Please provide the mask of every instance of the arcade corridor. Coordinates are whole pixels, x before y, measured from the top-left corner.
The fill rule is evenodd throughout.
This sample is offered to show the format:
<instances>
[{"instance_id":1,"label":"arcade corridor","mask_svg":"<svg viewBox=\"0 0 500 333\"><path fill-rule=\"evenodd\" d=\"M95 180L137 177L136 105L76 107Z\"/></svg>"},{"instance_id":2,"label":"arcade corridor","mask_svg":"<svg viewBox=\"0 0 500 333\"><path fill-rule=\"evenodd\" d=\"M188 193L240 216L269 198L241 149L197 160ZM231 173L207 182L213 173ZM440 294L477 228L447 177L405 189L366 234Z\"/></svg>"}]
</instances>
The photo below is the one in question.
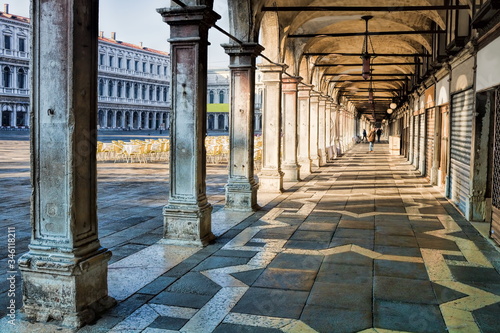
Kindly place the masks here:
<instances>
[{"instance_id":1,"label":"arcade corridor","mask_svg":"<svg viewBox=\"0 0 500 333\"><path fill-rule=\"evenodd\" d=\"M219 207L222 188L209 187L209 200L216 207L212 223L217 239L205 248L162 245L160 239L161 220L156 212L161 206L164 195L158 195L163 189L145 183L152 180L149 176L134 176L135 180L147 186L151 201L142 203L152 208L147 214L158 216L128 229L112 232L113 225L101 225L101 243L116 253L109 266L109 292L119 303L94 324L82 328L77 332L281 332L446 332L499 332L500 326L498 319L500 296L500 253L434 188L430 186L403 157L389 155L388 144L376 144L374 154L367 154L367 144L358 144L352 150L332 163L316 170L302 182L285 184L286 191L279 195L258 195L262 209L254 213L227 213ZM124 181L138 169L118 165L124 172L109 171L112 165L102 164L99 169L106 186L100 185L100 206L109 202L115 213L130 203L127 198L120 203L118 192L111 190L113 179ZM13 332L73 332L68 329L57 330L51 323L38 324L19 321ZM126 186L128 198L144 196L144 186ZM105 218L107 212L100 210L100 219ZM144 232L150 228L143 236L137 237L140 228ZM209 184L218 179L210 175ZM0 327L8 327L3 318Z\"/></svg>"}]
</instances>

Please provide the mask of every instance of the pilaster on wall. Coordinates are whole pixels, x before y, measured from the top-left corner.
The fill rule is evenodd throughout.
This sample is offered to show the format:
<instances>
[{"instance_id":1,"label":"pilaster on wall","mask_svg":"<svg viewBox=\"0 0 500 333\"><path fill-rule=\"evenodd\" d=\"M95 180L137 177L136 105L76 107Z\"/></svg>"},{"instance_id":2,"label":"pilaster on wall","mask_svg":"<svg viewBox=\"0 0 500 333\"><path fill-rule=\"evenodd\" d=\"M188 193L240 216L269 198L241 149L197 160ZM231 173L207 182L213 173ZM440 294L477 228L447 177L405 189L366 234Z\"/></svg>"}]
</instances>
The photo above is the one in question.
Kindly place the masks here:
<instances>
[{"instance_id":1,"label":"pilaster on wall","mask_svg":"<svg viewBox=\"0 0 500 333\"><path fill-rule=\"evenodd\" d=\"M164 21L170 25L171 62L172 70L172 112L171 145L177 149L170 149L170 182L169 203L163 208L164 222L164 243L180 244L207 245L214 237L211 230L211 218L212 206L208 203L206 193L206 152L205 148L206 122L207 59L208 39L208 29L221 17L207 6L180 7L158 9Z\"/></svg>"},{"instance_id":2,"label":"pilaster on wall","mask_svg":"<svg viewBox=\"0 0 500 333\"><path fill-rule=\"evenodd\" d=\"M32 200L31 216L32 236L28 253L21 257L19 264L23 279L23 312L29 320L42 321L55 320L66 326L77 328L93 321L97 313L114 305L115 301L108 296L107 281L107 265L112 253L101 247L97 232L97 188L96 155L97 127L97 63L98 1L57 0L51 1L34 0L32 7L32 36L33 42L32 59L33 63L31 140Z\"/></svg>"},{"instance_id":3,"label":"pilaster on wall","mask_svg":"<svg viewBox=\"0 0 500 333\"><path fill-rule=\"evenodd\" d=\"M230 144L229 173L229 180L226 186L226 208L231 210L250 211L257 209L257 192L258 186L254 178L254 135L255 71L256 58L264 48L256 43L247 43L242 45L224 44L225 52L230 55L231 85L231 113L229 130Z\"/></svg>"},{"instance_id":4,"label":"pilaster on wall","mask_svg":"<svg viewBox=\"0 0 500 333\"><path fill-rule=\"evenodd\" d=\"M311 163L313 167L320 167L319 146L319 105L320 93L312 90L310 100L310 155Z\"/></svg>"},{"instance_id":5,"label":"pilaster on wall","mask_svg":"<svg viewBox=\"0 0 500 333\"><path fill-rule=\"evenodd\" d=\"M264 85L264 103L262 112L263 114L263 127L262 131L263 139L263 155L262 168L258 178L260 182L259 187L261 191L280 193L283 191L283 173L281 169L281 124L282 126L281 111L282 81L282 75L286 68L286 65L279 65L265 63L257 65L262 73L262 81Z\"/></svg>"},{"instance_id":6,"label":"pilaster on wall","mask_svg":"<svg viewBox=\"0 0 500 333\"><path fill-rule=\"evenodd\" d=\"M326 103L328 98L324 96L320 96L319 100L318 113L318 147L319 165L322 166L326 164L327 155L326 152L326 143L325 139L326 125Z\"/></svg>"}]
</instances>

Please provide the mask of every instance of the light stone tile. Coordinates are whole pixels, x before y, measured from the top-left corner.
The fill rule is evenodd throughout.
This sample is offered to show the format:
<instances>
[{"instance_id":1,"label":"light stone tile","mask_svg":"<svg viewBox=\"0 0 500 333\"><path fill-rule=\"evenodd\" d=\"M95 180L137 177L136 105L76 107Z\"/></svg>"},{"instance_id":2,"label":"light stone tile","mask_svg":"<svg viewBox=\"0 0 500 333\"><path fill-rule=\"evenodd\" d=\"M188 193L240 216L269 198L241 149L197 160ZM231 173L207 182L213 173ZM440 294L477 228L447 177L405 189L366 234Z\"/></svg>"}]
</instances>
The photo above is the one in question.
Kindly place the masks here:
<instances>
[{"instance_id":1,"label":"light stone tile","mask_svg":"<svg viewBox=\"0 0 500 333\"><path fill-rule=\"evenodd\" d=\"M290 324L295 321L292 319L282 318L254 315L238 313L229 313L224 319L224 323L232 324L236 324L256 327L260 327L280 329Z\"/></svg>"},{"instance_id":2,"label":"light stone tile","mask_svg":"<svg viewBox=\"0 0 500 333\"><path fill-rule=\"evenodd\" d=\"M252 214L251 212L236 212L230 211L222 209L212 214L212 223L211 221L212 228L212 232L216 237L221 235L239 223Z\"/></svg>"},{"instance_id":3,"label":"light stone tile","mask_svg":"<svg viewBox=\"0 0 500 333\"><path fill-rule=\"evenodd\" d=\"M402 262L423 263L424 263L424 260L422 258L418 257L405 256L387 255L382 255L374 259L385 260L395 261Z\"/></svg>"},{"instance_id":4,"label":"light stone tile","mask_svg":"<svg viewBox=\"0 0 500 333\"><path fill-rule=\"evenodd\" d=\"M152 304L148 304L151 308L155 310L160 316L164 316L185 319L191 319L198 310L199 309L192 308L172 306L165 305L161 304L157 304L151 303Z\"/></svg>"},{"instance_id":5,"label":"light stone tile","mask_svg":"<svg viewBox=\"0 0 500 333\"><path fill-rule=\"evenodd\" d=\"M288 333L317 333L317 331L313 329L303 322L299 320L296 320L285 326L281 329L283 332Z\"/></svg>"},{"instance_id":6,"label":"light stone tile","mask_svg":"<svg viewBox=\"0 0 500 333\"><path fill-rule=\"evenodd\" d=\"M456 309L445 305L441 305L440 309L446 324L448 332L455 332L480 333L480 330L474 320L472 313L467 311Z\"/></svg>"},{"instance_id":7,"label":"light stone tile","mask_svg":"<svg viewBox=\"0 0 500 333\"><path fill-rule=\"evenodd\" d=\"M109 295L118 300L123 300L129 297L136 292L176 265L201 249L200 247L195 247L168 245L154 244L117 262L110 264L108 274L108 281Z\"/></svg>"},{"instance_id":8,"label":"light stone tile","mask_svg":"<svg viewBox=\"0 0 500 333\"><path fill-rule=\"evenodd\" d=\"M149 305L145 304L122 321L111 329L110 332L123 332L128 331L139 330L139 332L147 327L157 319L160 315L152 308Z\"/></svg>"},{"instance_id":9,"label":"light stone tile","mask_svg":"<svg viewBox=\"0 0 500 333\"><path fill-rule=\"evenodd\" d=\"M234 266L226 267L204 271L200 272L210 279L222 287L249 287L239 280L230 275L230 274L234 273L247 271L257 269L249 265L240 265Z\"/></svg>"},{"instance_id":10,"label":"light stone tile","mask_svg":"<svg viewBox=\"0 0 500 333\"><path fill-rule=\"evenodd\" d=\"M153 328L149 328L149 327L147 328L140 333L177 333L180 331L169 330L165 329Z\"/></svg>"},{"instance_id":11,"label":"light stone tile","mask_svg":"<svg viewBox=\"0 0 500 333\"><path fill-rule=\"evenodd\" d=\"M225 317L242 297L248 289L248 287L238 287L234 288L223 288L205 305L182 327L181 331L190 332L200 332L200 333L213 331L222 321Z\"/></svg>"}]
</instances>

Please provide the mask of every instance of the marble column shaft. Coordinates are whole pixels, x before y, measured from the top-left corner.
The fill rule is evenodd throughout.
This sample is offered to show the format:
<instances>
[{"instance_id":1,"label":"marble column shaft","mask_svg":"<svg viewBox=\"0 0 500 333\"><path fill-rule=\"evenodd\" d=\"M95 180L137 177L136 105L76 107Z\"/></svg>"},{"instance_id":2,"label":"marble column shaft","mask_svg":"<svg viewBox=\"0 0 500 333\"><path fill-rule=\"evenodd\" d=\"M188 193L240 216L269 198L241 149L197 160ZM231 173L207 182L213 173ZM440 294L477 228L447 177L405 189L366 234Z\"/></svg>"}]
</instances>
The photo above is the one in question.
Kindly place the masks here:
<instances>
[{"instance_id":1,"label":"marble column shaft","mask_svg":"<svg viewBox=\"0 0 500 333\"><path fill-rule=\"evenodd\" d=\"M303 179L311 173L310 144L310 104L312 85L300 84L298 90L299 129L298 140L298 160L300 167L300 178Z\"/></svg>"},{"instance_id":2,"label":"marble column shaft","mask_svg":"<svg viewBox=\"0 0 500 333\"><path fill-rule=\"evenodd\" d=\"M263 147L262 168L259 174L259 187L261 191L279 193L283 192L283 173L281 169L281 124L282 126L281 111L282 75L287 66L265 63L257 65L262 73L262 81L264 85L264 103L262 108L263 122L262 134L263 138Z\"/></svg>"},{"instance_id":3,"label":"marble column shaft","mask_svg":"<svg viewBox=\"0 0 500 333\"><path fill-rule=\"evenodd\" d=\"M225 52L230 55L231 86L231 106L229 130L230 147L229 168L229 179L226 188L226 209L242 211L251 211L257 209L257 192L258 186L254 178L254 125L255 103L255 70L256 58L264 48L256 43L247 43L242 45L224 44Z\"/></svg>"},{"instance_id":4,"label":"marble column shaft","mask_svg":"<svg viewBox=\"0 0 500 333\"><path fill-rule=\"evenodd\" d=\"M312 90L310 100L310 157L312 166L316 167L320 167L320 160L318 152L319 150L318 140L319 136L319 103L320 93Z\"/></svg>"},{"instance_id":5,"label":"marble column shaft","mask_svg":"<svg viewBox=\"0 0 500 333\"><path fill-rule=\"evenodd\" d=\"M320 166L326 165L326 144L325 140L326 120L325 113L326 115L326 105L327 97L320 96L319 100L318 115L318 148L319 162Z\"/></svg>"},{"instance_id":6,"label":"marble column shaft","mask_svg":"<svg viewBox=\"0 0 500 333\"><path fill-rule=\"evenodd\" d=\"M168 204L163 208L164 222L164 243L186 245L207 245L214 237L211 228L211 217L212 207L208 202L206 194L206 151L205 146L207 103L207 69L208 29L221 17L207 6L182 7L175 7L158 9L164 21L170 25L170 34L172 77L172 117L170 163L170 187Z\"/></svg>"},{"instance_id":7,"label":"marble column shaft","mask_svg":"<svg viewBox=\"0 0 500 333\"><path fill-rule=\"evenodd\" d=\"M96 198L97 194L96 150L97 134L97 71L98 1L55 0L51 1L35 0L32 4L32 50L33 72L31 87L32 114L31 123L31 174L32 196L31 215L32 235L28 253L20 257L19 264L23 279L23 312L27 319L38 321L54 320L65 326L77 328L93 321L96 314L114 305L115 301L108 296L107 281L107 265L112 253L101 247L98 237L97 210Z\"/></svg>"},{"instance_id":8,"label":"marble column shaft","mask_svg":"<svg viewBox=\"0 0 500 333\"><path fill-rule=\"evenodd\" d=\"M298 86L302 78L298 77L287 77L289 76L283 78L283 139L283 161L282 168L284 181L300 181L299 174L300 167L297 161L297 153L298 139L297 135L298 119L297 100L298 102Z\"/></svg>"}]
</instances>

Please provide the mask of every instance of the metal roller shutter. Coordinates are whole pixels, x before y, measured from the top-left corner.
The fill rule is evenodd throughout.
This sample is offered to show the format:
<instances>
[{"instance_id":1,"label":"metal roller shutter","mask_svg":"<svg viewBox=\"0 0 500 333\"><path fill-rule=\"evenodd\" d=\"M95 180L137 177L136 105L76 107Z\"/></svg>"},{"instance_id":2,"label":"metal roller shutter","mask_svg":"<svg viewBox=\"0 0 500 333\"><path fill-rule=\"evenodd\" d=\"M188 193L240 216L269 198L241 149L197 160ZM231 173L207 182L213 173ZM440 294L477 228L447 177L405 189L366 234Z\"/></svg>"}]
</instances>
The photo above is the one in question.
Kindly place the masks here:
<instances>
[{"instance_id":1,"label":"metal roller shutter","mask_svg":"<svg viewBox=\"0 0 500 333\"><path fill-rule=\"evenodd\" d=\"M500 88L498 88L495 93L495 117L494 140L493 154L492 189L492 214L491 237L500 245Z\"/></svg>"},{"instance_id":2,"label":"metal roller shutter","mask_svg":"<svg viewBox=\"0 0 500 333\"><path fill-rule=\"evenodd\" d=\"M427 110L426 113L427 132L426 135L427 140L426 141L426 162L425 175L430 176L432 168L434 156L434 142L435 120L435 113L433 108Z\"/></svg>"},{"instance_id":3,"label":"metal roller shutter","mask_svg":"<svg viewBox=\"0 0 500 333\"><path fill-rule=\"evenodd\" d=\"M452 202L456 204L459 209L462 213L467 214L467 210L469 202L470 180L471 146L472 138L472 134L473 90L466 91L452 96L451 124L450 151L449 195Z\"/></svg>"},{"instance_id":4,"label":"metal roller shutter","mask_svg":"<svg viewBox=\"0 0 500 333\"><path fill-rule=\"evenodd\" d=\"M425 174L425 137L426 133L425 128L426 130L425 112L419 115L420 120L419 137L419 161L418 168L421 172L422 175Z\"/></svg>"}]
</instances>

